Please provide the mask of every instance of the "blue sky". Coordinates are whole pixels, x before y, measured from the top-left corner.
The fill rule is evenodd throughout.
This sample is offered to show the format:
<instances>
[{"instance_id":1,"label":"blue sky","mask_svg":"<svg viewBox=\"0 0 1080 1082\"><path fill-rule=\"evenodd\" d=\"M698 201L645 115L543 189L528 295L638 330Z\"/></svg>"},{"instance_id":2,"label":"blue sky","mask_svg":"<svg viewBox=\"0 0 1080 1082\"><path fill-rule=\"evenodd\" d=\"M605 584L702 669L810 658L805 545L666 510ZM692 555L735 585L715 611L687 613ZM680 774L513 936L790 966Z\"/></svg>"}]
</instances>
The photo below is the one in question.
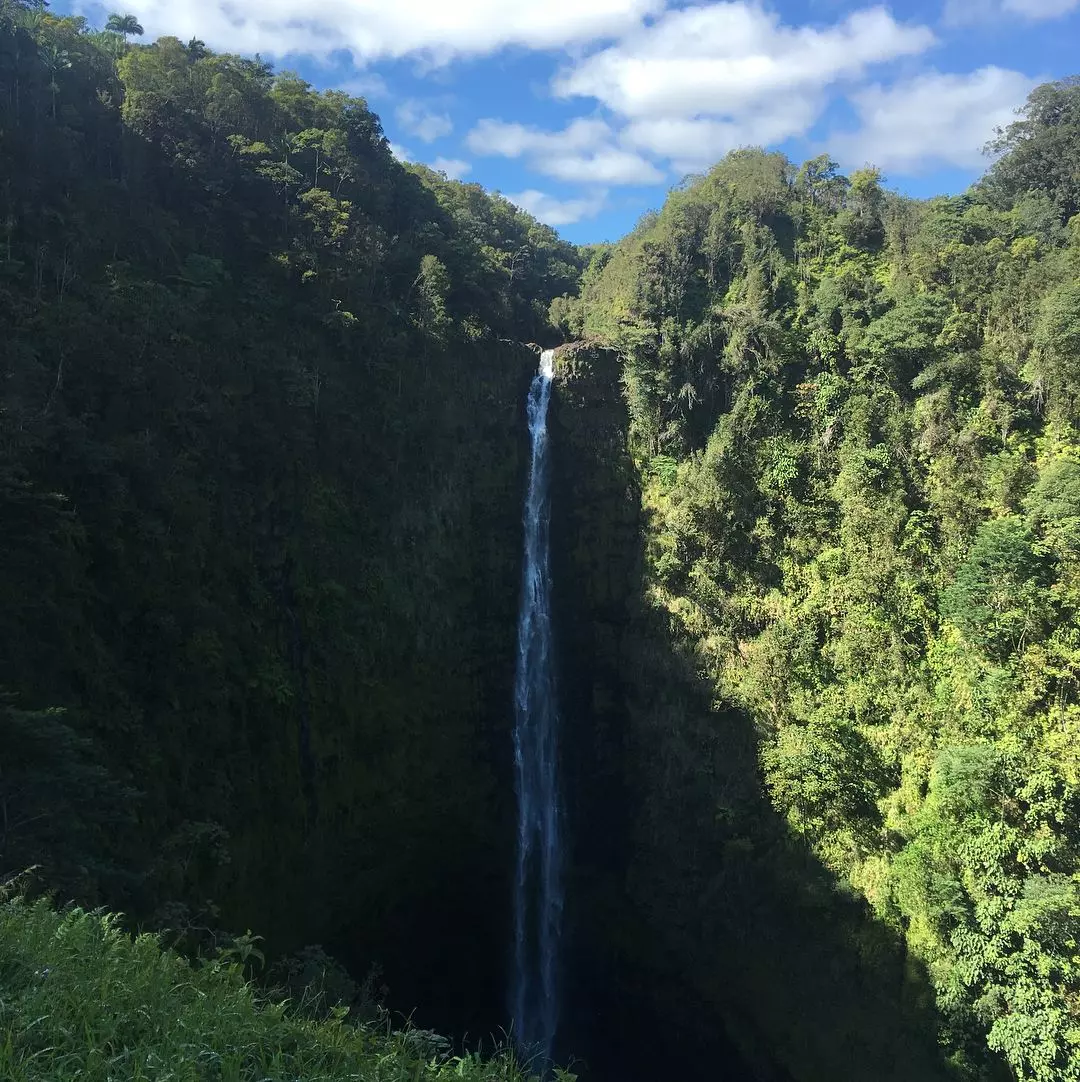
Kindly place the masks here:
<instances>
[{"instance_id":1,"label":"blue sky","mask_svg":"<svg viewBox=\"0 0 1080 1082\"><path fill-rule=\"evenodd\" d=\"M396 153L502 192L576 242L616 239L688 172L701 171L734 146L759 145L780 148L797 162L825 150L849 170L870 162L881 167L890 185L917 196L961 189L986 166L980 149L996 125L1007 123L1034 84L1080 71L1080 0L922 0L893 7L831 0L680 2L648 0L117 0L119 9L137 15L151 39L159 35L196 36L217 50L260 54L321 88L340 88L364 95L381 118ZM54 0L54 10L81 12L99 26L109 9L92 0Z\"/></svg>"}]
</instances>

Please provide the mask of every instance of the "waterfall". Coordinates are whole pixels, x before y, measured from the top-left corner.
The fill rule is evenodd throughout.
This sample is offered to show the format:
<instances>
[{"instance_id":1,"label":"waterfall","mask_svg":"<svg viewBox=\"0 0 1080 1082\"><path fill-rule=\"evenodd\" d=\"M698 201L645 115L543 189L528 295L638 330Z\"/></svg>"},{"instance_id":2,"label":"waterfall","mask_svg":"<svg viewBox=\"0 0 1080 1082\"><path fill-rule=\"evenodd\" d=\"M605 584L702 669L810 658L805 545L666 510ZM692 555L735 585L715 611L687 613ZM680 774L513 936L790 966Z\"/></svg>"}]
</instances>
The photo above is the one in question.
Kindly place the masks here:
<instances>
[{"instance_id":1,"label":"waterfall","mask_svg":"<svg viewBox=\"0 0 1080 1082\"><path fill-rule=\"evenodd\" d=\"M558 1019L558 957L563 901L558 773L558 721L553 664L549 538L550 506L547 416L552 386L554 350L543 351L538 372L532 381L527 402L531 458L524 512L524 557L515 682L515 716L514 739L518 829L514 906L515 944L512 1001L513 1036L520 1051L541 1074L549 1067Z\"/></svg>"}]
</instances>

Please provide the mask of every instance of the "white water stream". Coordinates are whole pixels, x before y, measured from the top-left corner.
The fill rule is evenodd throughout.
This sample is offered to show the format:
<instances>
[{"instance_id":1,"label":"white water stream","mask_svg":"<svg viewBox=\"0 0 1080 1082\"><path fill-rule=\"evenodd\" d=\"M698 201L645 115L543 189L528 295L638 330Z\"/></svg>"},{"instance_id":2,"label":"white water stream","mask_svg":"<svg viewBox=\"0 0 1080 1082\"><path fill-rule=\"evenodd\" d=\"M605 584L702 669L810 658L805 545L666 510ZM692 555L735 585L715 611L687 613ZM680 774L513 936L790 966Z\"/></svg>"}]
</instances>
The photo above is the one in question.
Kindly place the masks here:
<instances>
[{"instance_id":1,"label":"white water stream","mask_svg":"<svg viewBox=\"0 0 1080 1082\"><path fill-rule=\"evenodd\" d=\"M553 667L550 560L550 472L547 421L554 366L554 350L542 353L539 371L531 383L527 404L531 459L524 512L525 544L515 683L515 775L518 810L518 833L514 904L515 946L512 998L513 1036L520 1052L531 1062L532 1069L542 1074L549 1064L558 1021L558 961L563 903L561 829L558 777L558 718Z\"/></svg>"}]
</instances>

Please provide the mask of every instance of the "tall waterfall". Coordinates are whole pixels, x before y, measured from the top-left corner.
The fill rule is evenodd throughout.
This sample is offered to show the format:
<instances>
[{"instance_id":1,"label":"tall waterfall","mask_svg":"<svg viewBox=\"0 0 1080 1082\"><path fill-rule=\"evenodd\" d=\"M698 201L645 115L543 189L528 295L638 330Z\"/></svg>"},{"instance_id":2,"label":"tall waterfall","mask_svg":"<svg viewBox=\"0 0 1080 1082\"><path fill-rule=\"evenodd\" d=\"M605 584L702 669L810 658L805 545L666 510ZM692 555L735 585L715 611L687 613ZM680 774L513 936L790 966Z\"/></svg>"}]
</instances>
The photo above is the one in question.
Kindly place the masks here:
<instances>
[{"instance_id":1,"label":"tall waterfall","mask_svg":"<svg viewBox=\"0 0 1080 1082\"><path fill-rule=\"evenodd\" d=\"M515 681L515 720L514 737L518 827L515 897L515 948L512 996L513 1036L521 1052L541 1074L549 1065L558 1019L558 958L563 900L558 772L558 721L553 664L549 538L550 516L550 469L548 453L547 415L552 386L554 350L542 352L539 371L531 383L527 404L531 459L524 513L525 538L523 584L518 630L518 650Z\"/></svg>"}]
</instances>

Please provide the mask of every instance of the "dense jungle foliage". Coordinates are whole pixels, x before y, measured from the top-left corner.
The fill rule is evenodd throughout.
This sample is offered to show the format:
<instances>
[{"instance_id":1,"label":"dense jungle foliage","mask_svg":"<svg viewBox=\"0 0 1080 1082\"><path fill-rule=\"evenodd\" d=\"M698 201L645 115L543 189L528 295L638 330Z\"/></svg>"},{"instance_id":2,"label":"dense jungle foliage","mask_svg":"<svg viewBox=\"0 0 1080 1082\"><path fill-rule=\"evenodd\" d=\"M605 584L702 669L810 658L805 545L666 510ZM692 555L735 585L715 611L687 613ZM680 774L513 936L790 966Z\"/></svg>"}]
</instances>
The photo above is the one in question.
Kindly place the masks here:
<instances>
[{"instance_id":1,"label":"dense jungle foliage","mask_svg":"<svg viewBox=\"0 0 1080 1082\"><path fill-rule=\"evenodd\" d=\"M472 1001L502 1002L503 959L487 947L506 919L502 883L512 858L511 795L501 783L517 591L523 456L520 407L537 356L517 343L548 337L547 304L577 283L577 251L505 200L393 159L377 119L360 98L321 92L257 59L212 54L199 40L137 44L127 23L100 33L33 0L0 1L0 875L34 864L59 897L112 905L201 947L220 929L256 928L279 953L320 941L363 973L376 961L401 1008L447 1004L446 1025L476 1028ZM464 955L476 958L465 995L455 969Z\"/></svg>"},{"instance_id":2,"label":"dense jungle foliage","mask_svg":"<svg viewBox=\"0 0 1080 1082\"><path fill-rule=\"evenodd\" d=\"M919 202L887 192L874 168L843 176L826 156L796 167L779 154L743 149L679 187L622 242L593 253L579 297L558 298L551 311L568 333L610 343L622 353L631 447L643 490L648 596L716 700L713 725L735 731L731 706L754 719L765 786L788 828L927 968L952 1069L961 1077L997 1077L992 1050L1019 1080L1063 1082L1080 1078L1080 203L1080 81L1040 86L993 148L1003 154L969 193ZM746 814L710 782L714 832ZM695 746L687 742L678 776L693 785ZM722 768L702 753L696 768L703 776Z\"/></svg>"}]
</instances>

